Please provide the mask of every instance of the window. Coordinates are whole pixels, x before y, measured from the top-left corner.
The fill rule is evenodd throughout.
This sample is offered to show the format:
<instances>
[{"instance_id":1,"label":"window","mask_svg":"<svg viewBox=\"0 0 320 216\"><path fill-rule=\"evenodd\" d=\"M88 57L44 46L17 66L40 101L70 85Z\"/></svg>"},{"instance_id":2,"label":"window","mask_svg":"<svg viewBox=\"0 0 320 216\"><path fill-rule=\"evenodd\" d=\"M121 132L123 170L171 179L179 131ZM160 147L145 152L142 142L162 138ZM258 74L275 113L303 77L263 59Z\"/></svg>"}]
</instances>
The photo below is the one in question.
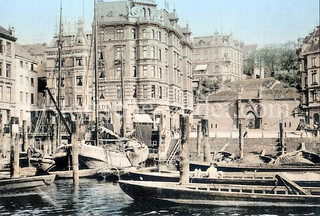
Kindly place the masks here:
<instances>
[{"instance_id":1,"label":"window","mask_svg":"<svg viewBox=\"0 0 320 216\"><path fill-rule=\"evenodd\" d=\"M34 78L31 78L31 86L34 87Z\"/></svg>"},{"instance_id":2,"label":"window","mask_svg":"<svg viewBox=\"0 0 320 216\"><path fill-rule=\"evenodd\" d=\"M159 98L162 99L162 87L159 87Z\"/></svg>"},{"instance_id":3,"label":"window","mask_svg":"<svg viewBox=\"0 0 320 216\"><path fill-rule=\"evenodd\" d=\"M20 75L20 85L23 85L23 77L24 76Z\"/></svg>"},{"instance_id":4,"label":"window","mask_svg":"<svg viewBox=\"0 0 320 216\"><path fill-rule=\"evenodd\" d=\"M148 71L147 66L143 66L143 73L144 77L147 77L148 75Z\"/></svg>"},{"instance_id":5,"label":"window","mask_svg":"<svg viewBox=\"0 0 320 216\"><path fill-rule=\"evenodd\" d=\"M317 75L316 71L313 71L312 76L312 83L317 83L317 79L316 75Z\"/></svg>"},{"instance_id":6,"label":"window","mask_svg":"<svg viewBox=\"0 0 320 216\"><path fill-rule=\"evenodd\" d=\"M29 95L26 91L25 96L25 100L27 101L25 101L27 105L28 103Z\"/></svg>"},{"instance_id":7,"label":"window","mask_svg":"<svg viewBox=\"0 0 320 216\"><path fill-rule=\"evenodd\" d=\"M103 63L101 61L99 64L99 69L100 73L99 78L105 78L105 74L104 71L105 73L105 68Z\"/></svg>"},{"instance_id":8,"label":"window","mask_svg":"<svg viewBox=\"0 0 320 216\"><path fill-rule=\"evenodd\" d=\"M148 15L151 19L151 11L149 7L148 10Z\"/></svg>"},{"instance_id":9,"label":"window","mask_svg":"<svg viewBox=\"0 0 320 216\"><path fill-rule=\"evenodd\" d=\"M4 51L3 47L4 45L3 44L3 40L0 40L0 52L2 55Z\"/></svg>"},{"instance_id":10,"label":"window","mask_svg":"<svg viewBox=\"0 0 320 216\"><path fill-rule=\"evenodd\" d=\"M147 92L148 94L147 90L148 91L147 85L143 85L143 97L146 98L147 98Z\"/></svg>"},{"instance_id":11,"label":"window","mask_svg":"<svg viewBox=\"0 0 320 216\"><path fill-rule=\"evenodd\" d=\"M152 65L152 76L155 77L156 77L155 70L156 70L154 65L153 67Z\"/></svg>"},{"instance_id":12,"label":"window","mask_svg":"<svg viewBox=\"0 0 320 216\"><path fill-rule=\"evenodd\" d=\"M162 58L162 51L163 50L159 49L159 59L161 62Z\"/></svg>"},{"instance_id":13,"label":"window","mask_svg":"<svg viewBox=\"0 0 320 216\"><path fill-rule=\"evenodd\" d=\"M64 77L61 77L61 85L59 86L64 87ZM59 78L57 78L57 82L56 86L58 87L59 83Z\"/></svg>"},{"instance_id":14,"label":"window","mask_svg":"<svg viewBox=\"0 0 320 216\"><path fill-rule=\"evenodd\" d=\"M99 33L99 38L102 42L104 39L104 31L102 28Z\"/></svg>"},{"instance_id":15,"label":"window","mask_svg":"<svg viewBox=\"0 0 320 216\"><path fill-rule=\"evenodd\" d=\"M11 56L11 44L12 43L8 42L6 44L6 54L7 56Z\"/></svg>"},{"instance_id":16,"label":"window","mask_svg":"<svg viewBox=\"0 0 320 216\"><path fill-rule=\"evenodd\" d=\"M121 99L121 87L119 84L117 87L117 99Z\"/></svg>"},{"instance_id":17,"label":"window","mask_svg":"<svg viewBox=\"0 0 320 216\"><path fill-rule=\"evenodd\" d=\"M161 43L161 32L159 30L158 35L158 39Z\"/></svg>"},{"instance_id":18,"label":"window","mask_svg":"<svg viewBox=\"0 0 320 216\"><path fill-rule=\"evenodd\" d=\"M124 38L124 30L122 29L116 29L116 35L115 39L118 39L119 40Z\"/></svg>"},{"instance_id":19,"label":"window","mask_svg":"<svg viewBox=\"0 0 320 216\"><path fill-rule=\"evenodd\" d=\"M159 78L162 79L162 68L159 68Z\"/></svg>"},{"instance_id":20,"label":"window","mask_svg":"<svg viewBox=\"0 0 320 216\"><path fill-rule=\"evenodd\" d=\"M77 95L76 97L77 103L78 106L82 106L82 96L81 95Z\"/></svg>"},{"instance_id":21,"label":"window","mask_svg":"<svg viewBox=\"0 0 320 216\"><path fill-rule=\"evenodd\" d=\"M31 104L34 104L34 95L35 94L31 93Z\"/></svg>"},{"instance_id":22,"label":"window","mask_svg":"<svg viewBox=\"0 0 320 216\"><path fill-rule=\"evenodd\" d=\"M132 39L136 39L136 29L132 29L131 32L131 37Z\"/></svg>"},{"instance_id":23,"label":"window","mask_svg":"<svg viewBox=\"0 0 320 216\"><path fill-rule=\"evenodd\" d=\"M82 76L76 76L76 85L79 86L83 86Z\"/></svg>"},{"instance_id":24,"label":"window","mask_svg":"<svg viewBox=\"0 0 320 216\"><path fill-rule=\"evenodd\" d=\"M83 65L82 62L82 57L76 57L76 60L77 66L82 66Z\"/></svg>"},{"instance_id":25,"label":"window","mask_svg":"<svg viewBox=\"0 0 320 216\"><path fill-rule=\"evenodd\" d=\"M7 87L6 91L7 89L6 94L6 101L11 101L11 87Z\"/></svg>"},{"instance_id":26,"label":"window","mask_svg":"<svg viewBox=\"0 0 320 216\"><path fill-rule=\"evenodd\" d=\"M146 58L148 57L148 53L147 46L144 46L143 49L143 57Z\"/></svg>"},{"instance_id":27,"label":"window","mask_svg":"<svg viewBox=\"0 0 320 216\"><path fill-rule=\"evenodd\" d=\"M20 67L23 68L23 61L20 61Z\"/></svg>"},{"instance_id":28,"label":"window","mask_svg":"<svg viewBox=\"0 0 320 216\"><path fill-rule=\"evenodd\" d=\"M145 19L147 15L146 13L146 9L144 8L143 8L143 12Z\"/></svg>"},{"instance_id":29,"label":"window","mask_svg":"<svg viewBox=\"0 0 320 216\"><path fill-rule=\"evenodd\" d=\"M136 48L134 47L132 47L132 57L131 55L132 59L136 59L137 55L136 57Z\"/></svg>"},{"instance_id":30,"label":"window","mask_svg":"<svg viewBox=\"0 0 320 216\"><path fill-rule=\"evenodd\" d=\"M0 86L0 101L4 100L3 99L3 86Z\"/></svg>"},{"instance_id":31,"label":"window","mask_svg":"<svg viewBox=\"0 0 320 216\"><path fill-rule=\"evenodd\" d=\"M26 77L26 85L30 84L29 83L29 77Z\"/></svg>"},{"instance_id":32,"label":"window","mask_svg":"<svg viewBox=\"0 0 320 216\"><path fill-rule=\"evenodd\" d=\"M152 46L151 49L151 58L155 58L155 47Z\"/></svg>"},{"instance_id":33,"label":"window","mask_svg":"<svg viewBox=\"0 0 320 216\"><path fill-rule=\"evenodd\" d=\"M311 65L312 67L316 67L315 61L316 63L316 58L311 58Z\"/></svg>"},{"instance_id":34,"label":"window","mask_svg":"<svg viewBox=\"0 0 320 216\"><path fill-rule=\"evenodd\" d=\"M116 77L121 77L121 66L117 66L116 69Z\"/></svg>"},{"instance_id":35,"label":"window","mask_svg":"<svg viewBox=\"0 0 320 216\"><path fill-rule=\"evenodd\" d=\"M143 38L147 38L147 33L146 29L143 29L142 32Z\"/></svg>"},{"instance_id":36,"label":"window","mask_svg":"<svg viewBox=\"0 0 320 216\"><path fill-rule=\"evenodd\" d=\"M20 92L20 102L23 103L23 92Z\"/></svg>"},{"instance_id":37,"label":"window","mask_svg":"<svg viewBox=\"0 0 320 216\"><path fill-rule=\"evenodd\" d=\"M312 91L311 92L312 101L317 101L317 94L316 90Z\"/></svg>"},{"instance_id":38,"label":"window","mask_svg":"<svg viewBox=\"0 0 320 216\"><path fill-rule=\"evenodd\" d=\"M34 71L34 64L31 64L31 71Z\"/></svg>"},{"instance_id":39,"label":"window","mask_svg":"<svg viewBox=\"0 0 320 216\"><path fill-rule=\"evenodd\" d=\"M137 87L135 84L133 87L133 98L137 98Z\"/></svg>"},{"instance_id":40,"label":"window","mask_svg":"<svg viewBox=\"0 0 320 216\"><path fill-rule=\"evenodd\" d=\"M9 78L10 78L11 74L11 64L6 64L6 77Z\"/></svg>"},{"instance_id":41,"label":"window","mask_svg":"<svg viewBox=\"0 0 320 216\"><path fill-rule=\"evenodd\" d=\"M151 97L154 98L155 98L155 85L152 85L151 88Z\"/></svg>"},{"instance_id":42,"label":"window","mask_svg":"<svg viewBox=\"0 0 320 216\"><path fill-rule=\"evenodd\" d=\"M0 62L0 76L2 76L3 64L4 63Z\"/></svg>"},{"instance_id":43,"label":"window","mask_svg":"<svg viewBox=\"0 0 320 216\"><path fill-rule=\"evenodd\" d=\"M155 39L156 35L155 37L155 32L156 31L152 30L152 38Z\"/></svg>"},{"instance_id":44,"label":"window","mask_svg":"<svg viewBox=\"0 0 320 216\"><path fill-rule=\"evenodd\" d=\"M122 57L121 56L122 49L119 45L119 47L115 47L115 59L118 60Z\"/></svg>"},{"instance_id":45,"label":"window","mask_svg":"<svg viewBox=\"0 0 320 216\"><path fill-rule=\"evenodd\" d=\"M137 77L137 67L135 66L132 67L133 77Z\"/></svg>"}]
</instances>

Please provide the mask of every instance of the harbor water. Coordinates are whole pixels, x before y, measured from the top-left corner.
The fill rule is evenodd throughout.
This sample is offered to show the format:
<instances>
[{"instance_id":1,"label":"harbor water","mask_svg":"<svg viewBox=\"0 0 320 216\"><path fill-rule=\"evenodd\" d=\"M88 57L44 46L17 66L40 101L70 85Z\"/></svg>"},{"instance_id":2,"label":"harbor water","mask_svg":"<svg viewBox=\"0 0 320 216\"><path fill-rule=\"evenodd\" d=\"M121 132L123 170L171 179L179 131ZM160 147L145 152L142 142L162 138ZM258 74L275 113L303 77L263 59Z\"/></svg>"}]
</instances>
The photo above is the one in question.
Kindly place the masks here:
<instances>
[{"instance_id":1,"label":"harbor water","mask_svg":"<svg viewBox=\"0 0 320 216\"><path fill-rule=\"evenodd\" d=\"M74 190L72 180L59 180L50 186L38 189L34 192L21 194L10 198L0 198L0 215L93 215L183 215L193 215L197 216L204 215L259 215L263 216L284 215L289 215L293 216L297 215L316 216L320 215L320 210L316 208L299 208L299 206L288 208L279 207L275 208L251 207L202 207L179 205L162 205L158 203L148 202L139 203L134 201L124 193L121 190L117 183L111 183L103 181L98 181L94 179L81 179L79 187L77 191Z\"/></svg>"}]
</instances>

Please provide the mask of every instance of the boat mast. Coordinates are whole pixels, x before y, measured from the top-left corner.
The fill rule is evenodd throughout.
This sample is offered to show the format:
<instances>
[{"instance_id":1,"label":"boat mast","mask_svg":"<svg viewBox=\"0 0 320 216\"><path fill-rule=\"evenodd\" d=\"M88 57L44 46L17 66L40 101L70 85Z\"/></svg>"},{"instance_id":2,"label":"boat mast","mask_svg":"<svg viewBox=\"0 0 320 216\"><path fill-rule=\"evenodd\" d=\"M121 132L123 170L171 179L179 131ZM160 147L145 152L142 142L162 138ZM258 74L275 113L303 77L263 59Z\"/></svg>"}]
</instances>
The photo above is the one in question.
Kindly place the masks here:
<instances>
[{"instance_id":1,"label":"boat mast","mask_svg":"<svg viewBox=\"0 0 320 216\"><path fill-rule=\"evenodd\" d=\"M125 107L125 95L124 78L124 71L123 54L123 39L122 37L121 46L121 91L122 107L122 132L121 136L124 137L125 137L126 133L125 122L126 122Z\"/></svg>"},{"instance_id":2,"label":"boat mast","mask_svg":"<svg viewBox=\"0 0 320 216\"><path fill-rule=\"evenodd\" d=\"M61 110L61 105L60 101L61 93L62 72L62 0L60 2L60 19L59 30L58 49L58 82L57 103L58 108ZM60 127L61 119L59 115L57 117L57 124L56 122L57 130L57 134L56 145L55 147L59 146L61 143L61 129Z\"/></svg>"},{"instance_id":3,"label":"boat mast","mask_svg":"<svg viewBox=\"0 0 320 216\"><path fill-rule=\"evenodd\" d=\"M94 36L93 34L94 42L94 64L95 90L95 145L98 145L99 143L99 136L98 132L99 122L99 112L98 108L99 104L98 99L98 86L99 88L98 81L98 58L97 52L98 48L97 41L97 30L98 26L97 17L96 0L94 0Z\"/></svg>"}]
</instances>

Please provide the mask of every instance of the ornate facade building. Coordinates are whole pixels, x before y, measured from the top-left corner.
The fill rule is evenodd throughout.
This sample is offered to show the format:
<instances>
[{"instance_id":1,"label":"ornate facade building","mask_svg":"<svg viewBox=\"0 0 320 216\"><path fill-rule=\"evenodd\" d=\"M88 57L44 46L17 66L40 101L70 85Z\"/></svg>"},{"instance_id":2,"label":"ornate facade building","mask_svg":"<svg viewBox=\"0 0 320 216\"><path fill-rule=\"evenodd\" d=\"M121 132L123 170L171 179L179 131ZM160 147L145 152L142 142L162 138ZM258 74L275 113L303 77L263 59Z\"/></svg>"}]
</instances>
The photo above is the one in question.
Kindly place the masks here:
<instances>
[{"instance_id":1,"label":"ornate facade building","mask_svg":"<svg viewBox=\"0 0 320 216\"><path fill-rule=\"evenodd\" d=\"M126 0L128 1L106 2L100 1L97 5L98 10L99 38L99 54L100 58L99 69L99 90L101 111L105 113L107 117L124 114L126 130L132 131L134 123L144 123L142 118L138 119L141 113L149 115L154 131L159 131L163 134L169 134L169 132L179 128L179 115L192 112L193 107L192 82L192 47L190 39L191 32L188 27L181 27L178 23L179 19L175 11L171 12L164 9L160 10L154 0ZM124 104L122 104L121 98L122 88L124 93ZM122 114L122 106L126 107ZM124 85L120 84L123 78Z\"/></svg>"},{"instance_id":2,"label":"ornate facade building","mask_svg":"<svg viewBox=\"0 0 320 216\"><path fill-rule=\"evenodd\" d=\"M62 59L61 80L60 103L62 113L74 114L75 113L82 113L86 119L91 118L92 120L93 100L93 83L92 76L93 78L92 61L92 47L91 43L92 35L84 33L83 24L80 20L77 25L77 33L65 33L62 37ZM45 70L47 86L56 99L58 95L58 79L59 75L58 70L58 42L59 38L57 34L50 44L45 48L46 68ZM46 102L48 106L53 108L53 104L48 97Z\"/></svg>"},{"instance_id":3,"label":"ornate facade building","mask_svg":"<svg viewBox=\"0 0 320 216\"><path fill-rule=\"evenodd\" d=\"M220 35L217 31L213 36L199 37L195 37L193 40L194 51L193 55L194 63L194 67L193 72L195 80L201 77L213 78L221 82L223 82L227 80L234 81L242 79L243 69L243 52L244 44L238 41L233 38L232 34L228 35Z\"/></svg>"},{"instance_id":4,"label":"ornate facade building","mask_svg":"<svg viewBox=\"0 0 320 216\"><path fill-rule=\"evenodd\" d=\"M301 107L304 112L305 116L305 123L312 125L313 128L318 129L320 128L320 123L319 119L320 111L320 42L319 38L320 34L320 26L318 26L313 32L303 39L303 43L298 51L300 63L301 83L302 88L301 95Z\"/></svg>"}]
</instances>

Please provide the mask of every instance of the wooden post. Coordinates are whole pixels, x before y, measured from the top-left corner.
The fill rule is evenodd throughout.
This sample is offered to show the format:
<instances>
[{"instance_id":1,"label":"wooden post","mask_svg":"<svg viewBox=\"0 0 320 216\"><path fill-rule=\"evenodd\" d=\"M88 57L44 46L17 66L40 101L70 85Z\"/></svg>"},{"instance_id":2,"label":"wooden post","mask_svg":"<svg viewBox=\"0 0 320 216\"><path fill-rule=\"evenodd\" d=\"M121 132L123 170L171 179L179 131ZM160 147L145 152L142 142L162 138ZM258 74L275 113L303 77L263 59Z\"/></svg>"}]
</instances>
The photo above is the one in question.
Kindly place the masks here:
<instances>
[{"instance_id":1,"label":"wooden post","mask_svg":"<svg viewBox=\"0 0 320 216\"><path fill-rule=\"evenodd\" d=\"M10 164L10 174L11 178L17 178L20 176L19 163L19 146L18 131L19 133L18 125L16 124L14 124L15 118L12 117L10 125L11 135L11 145Z\"/></svg>"},{"instance_id":2,"label":"wooden post","mask_svg":"<svg viewBox=\"0 0 320 216\"><path fill-rule=\"evenodd\" d=\"M243 159L244 155L244 138L243 129L243 125L242 120L239 120L239 145L240 155L240 159Z\"/></svg>"},{"instance_id":3,"label":"wooden post","mask_svg":"<svg viewBox=\"0 0 320 216\"><path fill-rule=\"evenodd\" d=\"M282 156L285 152L284 141L283 127L283 123L279 123L279 127L280 133L279 137L280 135L279 139L280 139L281 152Z\"/></svg>"},{"instance_id":4,"label":"wooden post","mask_svg":"<svg viewBox=\"0 0 320 216\"><path fill-rule=\"evenodd\" d=\"M56 133L57 135L57 128L53 123L52 128L53 128L53 132L52 147L52 153L54 154L56 151L57 138Z\"/></svg>"},{"instance_id":5,"label":"wooden post","mask_svg":"<svg viewBox=\"0 0 320 216\"><path fill-rule=\"evenodd\" d=\"M209 132L208 119L202 119L201 122L202 126L202 130L204 142L204 162L211 162L212 158L211 160L211 151L209 139Z\"/></svg>"},{"instance_id":6,"label":"wooden post","mask_svg":"<svg viewBox=\"0 0 320 216\"><path fill-rule=\"evenodd\" d=\"M72 141L71 139L72 145L72 160L73 178L73 184L76 188L79 184L79 166L78 149L78 140L77 131L76 131L79 126L79 120L77 120L75 124L76 124L75 129L73 132L72 137Z\"/></svg>"},{"instance_id":7,"label":"wooden post","mask_svg":"<svg viewBox=\"0 0 320 216\"><path fill-rule=\"evenodd\" d=\"M27 152L28 148L29 148L27 140L27 129L26 122L24 119L22 127L22 146L24 147L21 149L25 152Z\"/></svg>"},{"instance_id":8,"label":"wooden post","mask_svg":"<svg viewBox=\"0 0 320 216\"><path fill-rule=\"evenodd\" d=\"M180 170L180 184L188 184L189 182L189 141L190 131L189 116L186 116L180 115L180 119L181 137L181 144L180 159L181 163Z\"/></svg>"},{"instance_id":9,"label":"wooden post","mask_svg":"<svg viewBox=\"0 0 320 216\"><path fill-rule=\"evenodd\" d=\"M201 124L197 124L197 156L200 156L201 154L201 147L202 149L201 142Z\"/></svg>"}]
</instances>

